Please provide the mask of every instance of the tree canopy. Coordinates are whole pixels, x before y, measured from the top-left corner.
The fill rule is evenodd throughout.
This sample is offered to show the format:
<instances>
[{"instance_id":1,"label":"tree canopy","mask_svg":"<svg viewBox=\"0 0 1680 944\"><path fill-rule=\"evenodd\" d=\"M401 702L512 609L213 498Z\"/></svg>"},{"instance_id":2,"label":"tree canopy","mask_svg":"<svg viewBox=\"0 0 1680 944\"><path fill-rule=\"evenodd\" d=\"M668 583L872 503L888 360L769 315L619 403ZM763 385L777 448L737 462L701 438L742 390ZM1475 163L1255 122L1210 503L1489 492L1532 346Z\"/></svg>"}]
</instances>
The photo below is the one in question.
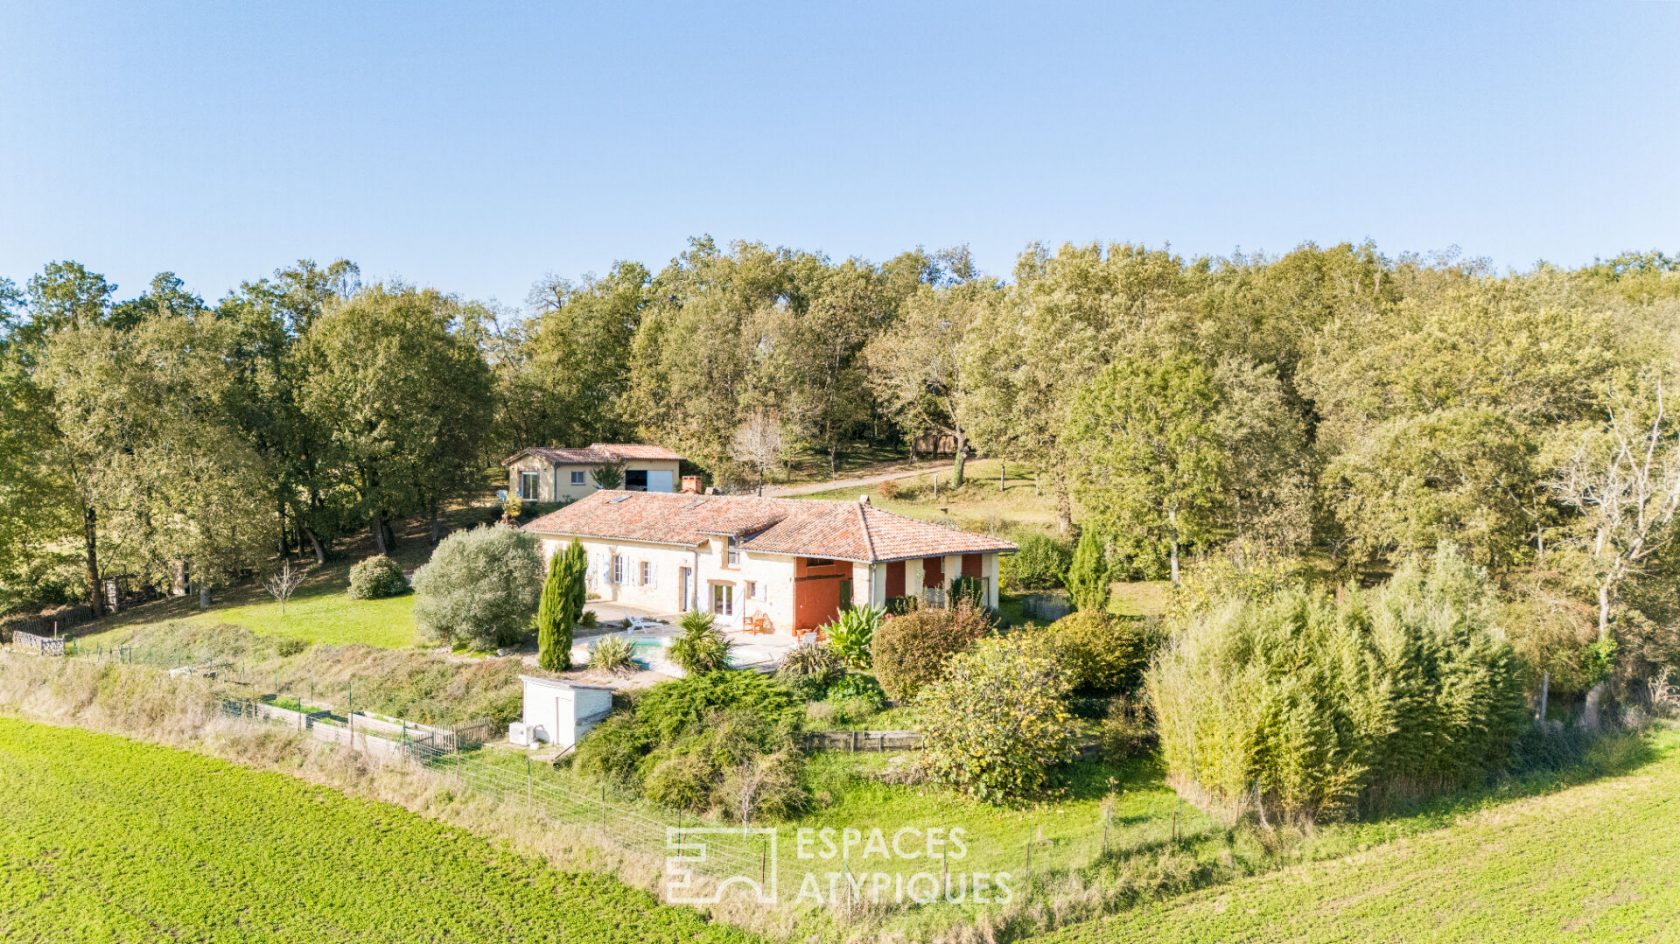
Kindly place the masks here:
<instances>
[{"instance_id":1,"label":"tree canopy","mask_svg":"<svg viewBox=\"0 0 1680 944\"><path fill-rule=\"evenodd\" d=\"M1680 264L1661 252L1622 253L1588 265L1501 272L1459 255L1386 255L1370 244L1304 245L1280 256L1183 257L1166 248L1127 244L1029 245L1010 273L982 273L965 250L911 250L879 262L700 236L662 267L623 260L600 275L540 278L522 311L458 298L439 288L364 283L353 262L300 260L209 302L169 271L128 295L91 267L66 259L0 281L0 606L100 601L98 583L117 574L159 588L186 570L213 584L266 568L262 556L336 553L358 532L389 549L398 518L432 518L461 497L488 497L498 460L522 447L642 439L678 450L713 486L745 491L787 462L837 469L850 454L910 448L1001 457L1042 481L1064 539L1086 532L1073 581L1099 607L1110 576L1160 577L1233 549L1312 558L1342 576L1379 577L1401 560L1451 542L1536 618L1512 624L1515 649L1564 685L1593 684L1608 663L1626 684L1680 657L1680 610L1660 589L1680 568L1664 494L1673 422L1655 392L1675 389ZM1649 442L1651 461L1627 459Z\"/></svg>"}]
</instances>

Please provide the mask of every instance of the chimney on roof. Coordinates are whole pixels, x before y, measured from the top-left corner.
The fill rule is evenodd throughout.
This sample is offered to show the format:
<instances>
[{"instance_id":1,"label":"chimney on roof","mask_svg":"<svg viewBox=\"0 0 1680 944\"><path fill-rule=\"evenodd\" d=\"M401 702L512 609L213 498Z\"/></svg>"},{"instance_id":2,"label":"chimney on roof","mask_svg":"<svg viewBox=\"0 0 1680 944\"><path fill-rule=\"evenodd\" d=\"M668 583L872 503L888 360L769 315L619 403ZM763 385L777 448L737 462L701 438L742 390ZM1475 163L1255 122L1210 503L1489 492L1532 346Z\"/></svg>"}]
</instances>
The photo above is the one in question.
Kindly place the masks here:
<instances>
[{"instance_id":1,"label":"chimney on roof","mask_svg":"<svg viewBox=\"0 0 1680 944\"><path fill-rule=\"evenodd\" d=\"M681 483L680 492L684 494L701 494L702 492L700 476L695 475L686 475L681 477Z\"/></svg>"},{"instance_id":2,"label":"chimney on roof","mask_svg":"<svg viewBox=\"0 0 1680 944\"><path fill-rule=\"evenodd\" d=\"M870 498L868 494L864 493L859 496L858 500L860 504L866 505L870 504Z\"/></svg>"}]
</instances>

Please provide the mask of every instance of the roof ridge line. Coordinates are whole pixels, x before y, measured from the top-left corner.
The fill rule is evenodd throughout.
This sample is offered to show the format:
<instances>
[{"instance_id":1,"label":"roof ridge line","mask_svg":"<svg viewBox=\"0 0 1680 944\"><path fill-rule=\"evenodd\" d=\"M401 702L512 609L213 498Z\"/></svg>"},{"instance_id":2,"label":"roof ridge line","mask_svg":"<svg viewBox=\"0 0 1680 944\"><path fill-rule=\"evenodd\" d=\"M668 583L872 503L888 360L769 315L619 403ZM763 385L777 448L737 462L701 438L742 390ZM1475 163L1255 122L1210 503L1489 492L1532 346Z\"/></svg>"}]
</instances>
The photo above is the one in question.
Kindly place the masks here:
<instances>
[{"instance_id":1,"label":"roof ridge line","mask_svg":"<svg viewBox=\"0 0 1680 944\"><path fill-rule=\"evenodd\" d=\"M865 502L860 501L855 503L861 526L868 558L873 562L877 556L870 528Z\"/></svg>"}]
</instances>

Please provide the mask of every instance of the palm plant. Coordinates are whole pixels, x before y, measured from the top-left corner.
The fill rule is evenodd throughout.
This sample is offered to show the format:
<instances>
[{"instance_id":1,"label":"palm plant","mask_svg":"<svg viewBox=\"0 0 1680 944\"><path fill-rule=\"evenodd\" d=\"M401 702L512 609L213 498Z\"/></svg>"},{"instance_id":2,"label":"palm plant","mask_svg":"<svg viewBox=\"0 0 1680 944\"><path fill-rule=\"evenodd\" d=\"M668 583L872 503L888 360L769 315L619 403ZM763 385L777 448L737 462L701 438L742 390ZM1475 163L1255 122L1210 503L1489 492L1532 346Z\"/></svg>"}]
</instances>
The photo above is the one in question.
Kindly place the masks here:
<instances>
[{"instance_id":1,"label":"palm plant","mask_svg":"<svg viewBox=\"0 0 1680 944\"><path fill-rule=\"evenodd\" d=\"M684 633L669 645L668 654L671 661L691 676L728 669L732 644L716 626L712 614L691 610L682 617L679 624Z\"/></svg>"}]
</instances>

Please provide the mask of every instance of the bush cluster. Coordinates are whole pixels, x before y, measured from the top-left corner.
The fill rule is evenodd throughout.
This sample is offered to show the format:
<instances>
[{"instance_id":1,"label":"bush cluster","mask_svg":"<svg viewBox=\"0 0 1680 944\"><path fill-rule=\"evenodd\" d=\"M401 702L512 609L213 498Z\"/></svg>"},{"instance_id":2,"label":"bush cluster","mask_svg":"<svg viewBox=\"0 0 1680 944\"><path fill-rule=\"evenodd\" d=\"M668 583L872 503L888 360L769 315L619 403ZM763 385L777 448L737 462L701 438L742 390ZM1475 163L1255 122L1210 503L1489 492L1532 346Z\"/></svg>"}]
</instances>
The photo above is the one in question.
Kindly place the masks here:
<instances>
[{"instance_id":1,"label":"bush cluster","mask_svg":"<svg viewBox=\"0 0 1680 944\"><path fill-rule=\"evenodd\" d=\"M1087 526L1074 549L1064 580L1076 609L1106 611L1114 580L1119 576L1110 558L1107 543L1095 527Z\"/></svg>"},{"instance_id":2,"label":"bush cluster","mask_svg":"<svg viewBox=\"0 0 1680 944\"><path fill-rule=\"evenodd\" d=\"M1139 689L1150 662L1165 641L1165 630L1158 621L1114 616L1100 611L1083 610L1064 617L1042 630L1045 643L1062 664L1074 691L1082 695L1129 694Z\"/></svg>"},{"instance_id":3,"label":"bush cluster","mask_svg":"<svg viewBox=\"0 0 1680 944\"><path fill-rule=\"evenodd\" d=\"M1144 755L1154 748L1157 740L1152 717L1146 700L1142 697L1114 696L1104 707L1104 715L1097 726L1096 734L1098 747L1103 757L1112 762L1119 762Z\"/></svg>"},{"instance_id":4,"label":"bush cluster","mask_svg":"<svg viewBox=\"0 0 1680 944\"><path fill-rule=\"evenodd\" d=\"M887 700L886 695L877 681L870 675L851 673L842 677L831 684L824 695L829 701L847 700L868 705L872 711L879 711L885 708Z\"/></svg>"},{"instance_id":5,"label":"bush cluster","mask_svg":"<svg viewBox=\"0 0 1680 944\"><path fill-rule=\"evenodd\" d=\"M951 608L920 608L885 620L875 634L873 649L875 676L883 690L894 700L903 701L915 696L921 688L938 678L947 660L977 640L993 632L994 628L990 615L983 610L963 603Z\"/></svg>"},{"instance_id":6,"label":"bush cluster","mask_svg":"<svg viewBox=\"0 0 1680 944\"><path fill-rule=\"evenodd\" d=\"M1297 821L1385 808L1394 802L1469 783L1505 768L1527 715L1518 661L1493 628L1494 599L1485 575L1448 547L1428 567L1412 560L1381 588L1330 595L1300 587L1250 601L1237 597L1193 617L1148 674L1147 687L1169 773L1175 781L1202 794L1214 810L1233 818L1251 810Z\"/></svg>"},{"instance_id":7,"label":"bush cluster","mask_svg":"<svg viewBox=\"0 0 1680 944\"><path fill-rule=\"evenodd\" d=\"M381 554L367 558L353 565L350 570L348 595L352 599L365 600L380 599L399 596L409 592L410 587L400 565L389 556Z\"/></svg>"},{"instance_id":8,"label":"bush cluster","mask_svg":"<svg viewBox=\"0 0 1680 944\"><path fill-rule=\"evenodd\" d=\"M872 676L854 673L844 675L829 685L819 700L808 705L808 718L815 725L823 727L850 727L861 724L886 708L886 696Z\"/></svg>"},{"instance_id":9,"label":"bush cluster","mask_svg":"<svg viewBox=\"0 0 1680 944\"><path fill-rule=\"evenodd\" d=\"M671 809L725 816L743 822L788 816L802 808L808 796L801 776L797 738L803 719L803 703L797 695L768 676L753 672L712 672L654 686L585 737L577 749L574 763L580 774L607 781Z\"/></svg>"},{"instance_id":10,"label":"bush cluster","mask_svg":"<svg viewBox=\"0 0 1680 944\"><path fill-rule=\"evenodd\" d=\"M1058 589L1063 586L1072 557L1072 545L1045 534L1027 533L1014 539L1018 549L1015 554L999 557L999 575L1000 589L1011 591L1033 591Z\"/></svg>"},{"instance_id":11,"label":"bush cluster","mask_svg":"<svg viewBox=\"0 0 1680 944\"><path fill-rule=\"evenodd\" d=\"M611 672L617 674L627 673L636 670L634 647L629 638L618 635L607 635L598 640L590 647L588 665L590 670Z\"/></svg>"}]
</instances>

